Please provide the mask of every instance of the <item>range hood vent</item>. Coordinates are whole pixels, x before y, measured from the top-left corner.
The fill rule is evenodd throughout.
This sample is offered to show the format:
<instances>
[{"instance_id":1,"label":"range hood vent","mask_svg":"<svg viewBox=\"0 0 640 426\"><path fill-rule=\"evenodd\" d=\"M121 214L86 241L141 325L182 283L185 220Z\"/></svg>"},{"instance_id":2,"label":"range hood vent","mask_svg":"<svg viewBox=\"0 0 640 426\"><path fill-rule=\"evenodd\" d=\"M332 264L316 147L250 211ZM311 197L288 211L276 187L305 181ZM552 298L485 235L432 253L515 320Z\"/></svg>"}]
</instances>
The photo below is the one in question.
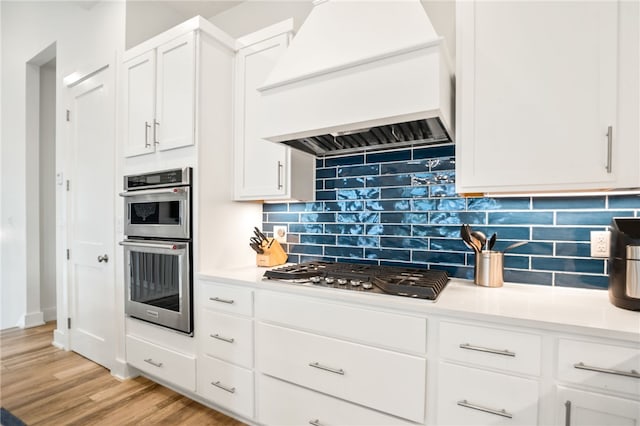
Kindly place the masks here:
<instances>
[{"instance_id":1,"label":"range hood vent","mask_svg":"<svg viewBox=\"0 0 640 426\"><path fill-rule=\"evenodd\" d=\"M451 139L439 118L432 118L418 120L344 132L340 132L284 141L282 143L296 149L318 156L336 155L355 152L378 150L393 148L449 142Z\"/></svg>"},{"instance_id":2,"label":"range hood vent","mask_svg":"<svg viewBox=\"0 0 640 426\"><path fill-rule=\"evenodd\" d=\"M389 149L402 146L450 142L454 133L453 122L454 95L452 66L442 37L438 36L419 0L363 1L341 0L318 1L285 52L280 56L268 77L260 88L262 126L261 137L269 141L281 143L317 156L372 150Z\"/></svg>"}]
</instances>

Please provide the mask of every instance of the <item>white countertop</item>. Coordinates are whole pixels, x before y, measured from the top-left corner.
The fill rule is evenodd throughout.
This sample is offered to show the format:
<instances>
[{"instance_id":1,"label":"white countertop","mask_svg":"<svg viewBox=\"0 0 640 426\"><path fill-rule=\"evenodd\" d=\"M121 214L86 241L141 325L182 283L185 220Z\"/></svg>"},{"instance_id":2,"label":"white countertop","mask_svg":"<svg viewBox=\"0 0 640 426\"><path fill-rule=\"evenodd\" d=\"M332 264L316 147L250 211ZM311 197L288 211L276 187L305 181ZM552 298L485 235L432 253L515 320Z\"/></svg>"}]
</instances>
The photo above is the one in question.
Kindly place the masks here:
<instances>
[{"instance_id":1,"label":"white countertop","mask_svg":"<svg viewBox=\"0 0 640 426\"><path fill-rule=\"evenodd\" d=\"M426 315L432 314L487 321L546 329L640 342L640 312L618 308L609 302L608 291L510 283L505 283L503 287L491 288L476 286L471 281L452 278L435 302L403 297L380 294L373 294L313 286L309 283L303 284L293 284L261 279L267 268L251 266L242 268L222 269L198 274L199 279L305 295L338 302L351 302L396 311Z\"/></svg>"}]
</instances>

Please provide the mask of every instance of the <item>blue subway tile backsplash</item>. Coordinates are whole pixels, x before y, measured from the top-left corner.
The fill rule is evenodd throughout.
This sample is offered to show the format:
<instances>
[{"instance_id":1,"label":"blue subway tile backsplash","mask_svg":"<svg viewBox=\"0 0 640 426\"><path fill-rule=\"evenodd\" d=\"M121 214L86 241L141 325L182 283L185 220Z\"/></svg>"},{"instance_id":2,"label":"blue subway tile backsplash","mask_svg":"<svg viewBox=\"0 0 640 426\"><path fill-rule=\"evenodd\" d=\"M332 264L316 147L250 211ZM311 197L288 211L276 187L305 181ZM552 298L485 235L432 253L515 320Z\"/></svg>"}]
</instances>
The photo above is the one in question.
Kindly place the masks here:
<instances>
[{"instance_id":1,"label":"blue subway tile backsplash","mask_svg":"<svg viewBox=\"0 0 640 426\"><path fill-rule=\"evenodd\" d=\"M498 239L494 249L500 250L517 241L530 242L505 254L505 281L521 283L607 289L607 260L590 258L590 231L607 229L613 217L625 216L640 217L640 195L496 197L460 197L455 191L455 144L443 145L322 158L316 159L316 202L263 204L263 231L271 233L275 224L288 226L288 240L285 246L291 263L315 260L339 261L424 267L444 270L454 277L472 279L474 256L459 238L460 224L467 223L488 235L497 233Z\"/></svg>"}]
</instances>

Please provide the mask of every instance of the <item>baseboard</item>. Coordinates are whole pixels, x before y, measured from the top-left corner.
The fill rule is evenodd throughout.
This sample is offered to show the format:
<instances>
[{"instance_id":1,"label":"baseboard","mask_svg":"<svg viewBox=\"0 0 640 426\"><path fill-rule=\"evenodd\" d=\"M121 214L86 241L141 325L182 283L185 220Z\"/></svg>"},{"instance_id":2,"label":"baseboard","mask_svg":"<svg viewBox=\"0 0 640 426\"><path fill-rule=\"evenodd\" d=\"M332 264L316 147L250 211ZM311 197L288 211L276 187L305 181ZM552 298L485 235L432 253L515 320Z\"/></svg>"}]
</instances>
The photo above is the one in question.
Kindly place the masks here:
<instances>
[{"instance_id":1,"label":"baseboard","mask_svg":"<svg viewBox=\"0 0 640 426\"><path fill-rule=\"evenodd\" d=\"M20 320L18 325L22 328L29 328L39 326L45 324L43 312L38 312L25 314Z\"/></svg>"},{"instance_id":2,"label":"baseboard","mask_svg":"<svg viewBox=\"0 0 640 426\"><path fill-rule=\"evenodd\" d=\"M139 375L138 371L132 368L127 364L125 360L118 358L117 357L111 370L111 375L120 380L125 380L133 378Z\"/></svg>"},{"instance_id":3,"label":"baseboard","mask_svg":"<svg viewBox=\"0 0 640 426\"><path fill-rule=\"evenodd\" d=\"M47 322L53 321L57 319L57 310L56 306L52 306L54 307L44 308L42 309L44 321Z\"/></svg>"},{"instance_id":4,"label":"baseboard","mask_svg":"<svg viewBox=\"0 0 640 426\"><path fill-rule=\"evenodd\" d=\"M64 350L68 350L69 346L68 334L65 332L59 329L55 329L53 334L53 338L52 345L60 349Z\"/></svg>"}]
</instances>

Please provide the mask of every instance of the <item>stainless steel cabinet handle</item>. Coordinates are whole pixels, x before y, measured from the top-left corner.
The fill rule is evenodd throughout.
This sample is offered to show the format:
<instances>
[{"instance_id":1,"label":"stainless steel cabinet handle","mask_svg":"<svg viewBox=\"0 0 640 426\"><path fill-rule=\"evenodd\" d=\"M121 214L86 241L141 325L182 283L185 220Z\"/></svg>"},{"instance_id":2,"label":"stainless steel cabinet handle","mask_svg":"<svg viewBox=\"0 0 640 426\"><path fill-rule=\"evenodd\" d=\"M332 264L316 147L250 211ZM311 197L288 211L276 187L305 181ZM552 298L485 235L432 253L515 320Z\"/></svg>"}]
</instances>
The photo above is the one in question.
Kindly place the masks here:
<instances>
[{"instance_id":1,"label":"stainless steel cabinet handle","mask_svg":"<svg viewBox=\"0 0 640 426\"><path fill-rule=\"evenodd\" d=\"M156 119L154 119L153 124L153 138L154 144L159 144L159 142L157 139L157 126L161 125L160 124Z\"/></svg>"},{"instance_id":2,"label":"stainless steel cabinet handle","mask_svg":"<svg viewBox=\"0 0 640 426\"><path fill-rule=\"evenodd\" d=\"M282 179L282 171L284 166L282 162L278 160L277 165L278 165L277 172L277 189L281 189L283 188Z\"/></svg>"},{"instance_id":3,"label":"stainless steel cabinet handle","mask_svg":"<svg viewBox=\"0 0 640 426\"><path fill-rule=\"evenodd\" d=\"M170 187L166 188L162 188L142 190L130 191L122 192L118 194L122 197L139 197L143 195L153 195L162 194L173 195L177 196L182 197L182 193L183 194L189 193L189 187Z\"/></svg>"},{"instance_id":4,"label":"stainless steel cabinet handle","mask_svg":"<svg viewBox=\"0 0 640 426\"><path fill-rule=\"evenodd\" d=\"M107 263L109 259L108 255L106 254L102 255L99 255L97 258L98 262L103 262Z\"/></svg>"},{"instance_id":5,"label":"stainless steel cabinet handle","mask_svg":"<svg viewBox=\"0 0 640 426\"><path fill-rule=\"evenodd\" d=\"M235 387L228 387L220 383L222 382L218 381L215 381L217 382L211 382L212 385L217 387L227 392L231 393L235 393L236 389Z\"/></svg>"},{"instance_id":6,"label":"stainless steel cabinet handle","mask_svg":"<svg viewBox=\"0 0 640 426\"><path fill-rule=\"evenodd\" d=\"M313 419L308 421L309 424L315 426L322 426L322 423L318 420L320 419Z\"/></svg>"},{"instance_id":7,"label":"stainless steel cabinet handle","mask_svg":"<svg viewBox=\"0 0 640 426\"><path fill-rule=\"evenodd\" d=\"M322 365L317 362L313 362L308 364L309 366L333 373L341 375L345 375L345 371L342 369L338 369Z\"/></svg>"},{"instance_id":8,"label":"stainless steel cabinet handle","mask_svg":"<svg viewBox=\"0 0 640 426\"><path fill-rule=\"evenodd\" d=\"M133 240L125 240L118 243L122 246L127 246L143 248L155 248L169 250L176 250L183 249L187 247L186 243L168 243L153 242Z\"/></svg>"},{"instance_id":9,"label":"stainless steel cabinet handle","mask_svg":"<svg viewBox=\"0 0 640 426\"><path fill-rule=\"evenodd\" d=\"M233 338L229 338L221 336L218 334L210 334L210 337L223 341L230 343L232 343L236 340Z\"/></svg>"},{"instance_id":10,"label":"stainless steel cabinet handle","mask_svg":"<svg viewBox=\"0 0 640 426\"><path fill-rule=\"evenodd\" d=\"M571 424L571 401L567 400L565 403L565 426L570 426Z\"/></svg>"},{"instance_id":11,"label":"stainless steel cabinet handle","mask_svg":"<svg viewBox=\"0 0 640 426\"><path fill-rule=\"evenodd\" d=\"M637 370L626 371L610 369L603 368L592 366L585 365L583 362L578 362L580 363L574 364L574 368L579 369L610 374L628 377L636 378L640 378L640 374Z\"/></svg>"},{"instance_id":12,"label":"stainless steel cabinet handle","mask_svg":"<svg viewBox=\"0 0 640 426\"><path fill-rule=\"evenodd\" d=\"M470 345L469 343L459 344L459 348L463 349L483 352L512 357L516 357L516 353L508 350L499 350L478 346Z\"/></svg>"},{"instance_id":13,"label":"stainless steel cabinet handle","mask_svg":"<svg viewBox=\"0 0 640 426\"><path fill-rule=\"evenodd\" d=\"M497 410L485 407L470 403L466 399L458 402L457 401L457 405L468 408L500 416L505 417L510 419L513 418L513 414L509 413L505 410Z\"/></svg>"},{"instance_id":14,"label":"stainless steel cabinet handle","mask_svg":"<svg viewBox=\"0 0 640 426\"><path fill-rule=\"evenodd\" d=\"M607 173L611 173L612 171L612 155L613 141L612 136L613 138L613 133L612 126L608 126L607 132L606 137L607 135L607 162L606 169Z\"/></svg>"},{"instance_id":15,"label":"stainless steel cabinet handle","mask_svg":"<svg viewBox=\"0 0 640 426\"><path fill-rule=\"evenodd\" d=\"M156 367L162 367L163 365L163 363L161 362L155 362L150 358L148 359L144 359L144 363L145 362L152 365Z\"/></svg>"},{"instance_id":16,"label":"stainless steel cabinet handle","mask_svg":"<svg viewBox=\"0 0 640 426\"><path fill-rule=\"evenodd\" d=\"M236 302L232 299L224 299L217 297L210 297L209 300L223 303L232 304Z\"/></svg>"},{"instance_id":17,"label":"stainless steel cabinet handle","mask_svg":"<svg viewBox=\"0 0 640 426\"><path fill-rule=\"evenodd\" d=\"M151 146L149 142L148 141L148 133L150 126L146 120L145 122L145 147L147 147L147 148Z\"/></svg>"}]
</instances>

